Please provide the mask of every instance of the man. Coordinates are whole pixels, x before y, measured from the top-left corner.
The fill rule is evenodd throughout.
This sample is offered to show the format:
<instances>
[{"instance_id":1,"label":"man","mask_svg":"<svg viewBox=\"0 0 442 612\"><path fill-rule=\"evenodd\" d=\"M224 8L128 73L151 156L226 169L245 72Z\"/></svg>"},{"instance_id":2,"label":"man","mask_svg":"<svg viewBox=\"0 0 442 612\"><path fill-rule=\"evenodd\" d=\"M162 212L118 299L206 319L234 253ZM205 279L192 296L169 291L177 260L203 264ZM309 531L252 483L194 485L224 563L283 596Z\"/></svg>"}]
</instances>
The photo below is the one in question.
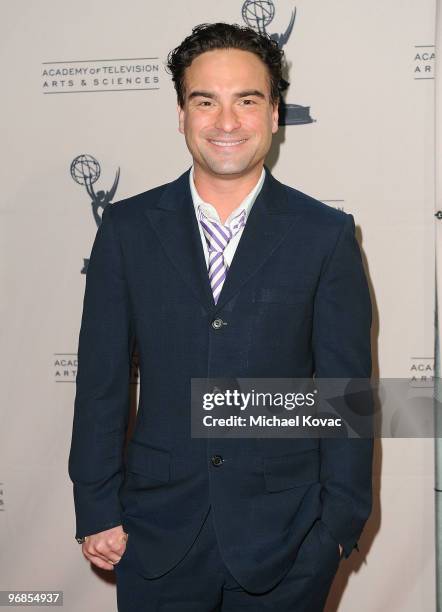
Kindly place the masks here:
<instances>
[{"instance_id":1,"label":"man","mask_svg":"<svg viewBox=\"0 0 442 612\"><path fill-rule=\"evenodd\" d=\"M335 210L276 180L264 162L278 125L278 87L281 77L282 52L271 39L239 26L218 23L199 25L167 58L177 93L179 127L194 161L192 167L172 182L106 207L95 239L88 269L79 344L79 361L69 473L74 485L78 537L86 558L100 568L116 570L119 612L241 610L320 611L342 556L351 555L371 510L372 440L331 438L205 439L190 436L191 378L246 378L371 377L370 338L371 304L351 215ZM141 384L137 420L124 465L123 446L128 419L129 358L136 338Z\"/></svg>"}]
</instances>

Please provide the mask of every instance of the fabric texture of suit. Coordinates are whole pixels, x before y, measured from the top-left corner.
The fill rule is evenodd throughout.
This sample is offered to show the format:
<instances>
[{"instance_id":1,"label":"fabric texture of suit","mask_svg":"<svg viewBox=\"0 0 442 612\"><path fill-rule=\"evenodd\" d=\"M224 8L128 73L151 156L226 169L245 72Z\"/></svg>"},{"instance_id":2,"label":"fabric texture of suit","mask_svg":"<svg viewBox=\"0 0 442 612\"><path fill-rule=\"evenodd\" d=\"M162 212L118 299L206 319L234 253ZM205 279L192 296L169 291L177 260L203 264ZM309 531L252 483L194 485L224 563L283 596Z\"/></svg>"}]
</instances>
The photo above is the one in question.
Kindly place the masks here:
<instances>
[{"instance_id":1,"label":"fabric texture of suit","mask_svg":"<svg viewBox=\"0 0 442 612\"><path fill-rule=\"evenodd\" d=\"M190 192L188 170L174 181L105 207L92 249L87 274L78 350L78 368L69 473L74 485L77 537L96 533L121 524L129 536L127 544L140 572L147 577L161 576L180 561L194 541L211 506L221 555L237 582L251 592L262 593L276 584L292 565L304 537L318 520L348 557L356 545L372 507L372 439L308 438L203 439L190 436L190 390L192 378L273 378L342 377L369 378L371 374L370 332L371 304L352 215L336 210L278 181L266 167L266 179L253 206L216 306L211 291L199 231ZM122 459L128 416L130 358L135 342L139 353L140 399L134 432L127 449L127 462ZM211 322L220 317L226 325L214 329ZM217 467L210 460L216 454L225 460Z\"/></svg>"}]
</instances>

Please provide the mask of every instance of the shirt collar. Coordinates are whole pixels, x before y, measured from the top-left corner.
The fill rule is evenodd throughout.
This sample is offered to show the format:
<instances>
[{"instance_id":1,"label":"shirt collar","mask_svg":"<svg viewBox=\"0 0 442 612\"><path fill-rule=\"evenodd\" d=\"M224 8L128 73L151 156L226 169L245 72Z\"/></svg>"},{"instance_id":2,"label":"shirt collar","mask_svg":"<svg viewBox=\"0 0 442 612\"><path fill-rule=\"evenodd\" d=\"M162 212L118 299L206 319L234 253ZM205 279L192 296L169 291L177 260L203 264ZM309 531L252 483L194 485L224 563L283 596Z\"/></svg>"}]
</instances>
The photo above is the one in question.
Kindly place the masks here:
<instances>
[{"instance_id":1,"label":"shirt collar","mask_svg":"<svg viewBox=\"0 0 442 612\"><path fill-rule=\"evenodd\" d=\"M189 180L191 193L196 215L198 220L198 206L200 205L205 215L219 223L221 223L218 213L215 207L211 204L202 200L196 188L194 181L194 167L192 164L189 174ZM263 166L260 177L255 186L244 199L238 207L233 210L225 221L225 225L228 225L232 218L236 216L242 209L245 209L247 218L253 205L253 204L261 189L265 178L265 170Z\"/></svg>"}]
</instances>

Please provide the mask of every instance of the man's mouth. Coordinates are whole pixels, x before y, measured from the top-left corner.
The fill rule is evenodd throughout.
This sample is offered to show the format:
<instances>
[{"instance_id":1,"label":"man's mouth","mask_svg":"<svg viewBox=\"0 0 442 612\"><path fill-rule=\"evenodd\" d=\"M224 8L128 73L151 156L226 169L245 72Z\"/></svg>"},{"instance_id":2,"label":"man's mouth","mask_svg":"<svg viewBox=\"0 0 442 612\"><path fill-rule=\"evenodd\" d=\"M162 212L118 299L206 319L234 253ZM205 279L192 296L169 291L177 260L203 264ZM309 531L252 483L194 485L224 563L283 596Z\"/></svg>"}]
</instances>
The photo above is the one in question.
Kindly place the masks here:
<instances>
[{"instance_id":1,"label":"man's mouth","mask_svg":"<svg viewBox=\"0 0 442 612\"><path fill-rule=\"evenodd\" d=\"M217 146L224 147L230 147L239 145L246 141L246 139L236 140L221 140L209 139L209 142Z\"/></svg>"}]
</instances>

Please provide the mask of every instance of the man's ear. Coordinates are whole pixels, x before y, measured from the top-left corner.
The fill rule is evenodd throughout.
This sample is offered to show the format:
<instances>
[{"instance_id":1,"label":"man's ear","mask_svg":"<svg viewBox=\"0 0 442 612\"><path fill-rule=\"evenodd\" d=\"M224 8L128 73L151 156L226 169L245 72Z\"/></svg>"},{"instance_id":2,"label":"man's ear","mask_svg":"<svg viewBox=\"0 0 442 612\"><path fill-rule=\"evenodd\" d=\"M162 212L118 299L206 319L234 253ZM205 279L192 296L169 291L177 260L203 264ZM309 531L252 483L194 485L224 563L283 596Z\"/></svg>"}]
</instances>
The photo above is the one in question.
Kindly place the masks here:
<instances>
[{"instance_id":1,"label":"man's ear","mask_svg":"<svg viewBox=\"0 0 442 612\"><path fill-rule=\"evenodd\" d=\"M279 98L278 101L273 105L272 112L272 133L276 133L278 131L279 127L278 123L279 119Z\"/></svg>"},{"instance_id":2,"label":"man's ear","mask_svg":"<svg viewBox=\"0 0 442 612\"><path fill-rule=\"evenodd\" d=\"M184 134L184 116L185 112L184 111L178 103L177 107L179 126L179 132L183 134Z\"/></svg>"}]
</instances>

